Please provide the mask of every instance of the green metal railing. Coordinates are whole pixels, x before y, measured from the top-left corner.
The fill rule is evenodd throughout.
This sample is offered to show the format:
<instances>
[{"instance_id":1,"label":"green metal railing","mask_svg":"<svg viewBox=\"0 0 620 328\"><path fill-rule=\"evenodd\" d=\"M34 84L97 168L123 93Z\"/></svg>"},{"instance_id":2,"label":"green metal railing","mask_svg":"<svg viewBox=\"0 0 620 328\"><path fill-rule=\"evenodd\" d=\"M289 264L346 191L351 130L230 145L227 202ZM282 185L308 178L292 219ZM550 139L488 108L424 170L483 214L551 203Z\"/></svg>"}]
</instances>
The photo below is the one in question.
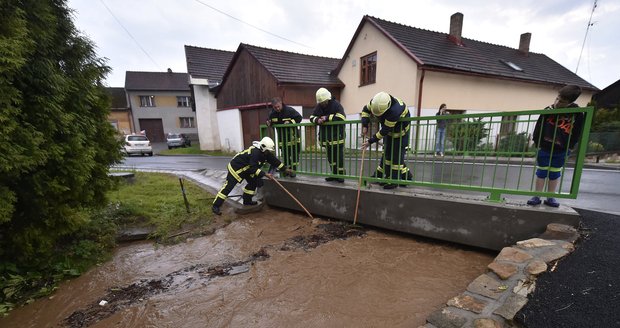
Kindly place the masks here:
<instances>
[{"instance_id":1,"label":"green metal railing","mask_svg":"<svg viewBox=\"0 0 620 328\"><path fill-rule=\"evenodd\" d=\"M553 110L553 114L585 113L583 129L574 154L575 160L573 169L562 168L558 189L555 193L535 191L537 149L531 140L536 122L540 114L550 114L547 110L469 114L405 118L398 122L410 124L408 136L383 139L391 144L376 143L364 152L364 172L360 172L362 149L361 120L324 123L321 127L311 123L275 125L271 128L261 125L261 136L271 136L277 144L277 155L286 165L293 166L298 174L357 180L361 174L364 183L396 184L402 186L413 186L479 192L487 194L490 201L501 201L501 194L524 195L535 195L576 199L587 147L593 113L593 107L559 109ZM332 163L336 162L343 170L334 170L317 135L318 130L335 140L332 150ZM436 152L438 119L447 120L443 157ZM385 149L394 149L391 153L393 159L404 158L403 167L399 167L397 173L377 177L377 171L392 172L390 164L399 160L388 161L384 156ZM368 135L374 135L379 127L378 122L371 122ZM338 158L344 159L338 164Z\"/></svg>"}]
</instances>

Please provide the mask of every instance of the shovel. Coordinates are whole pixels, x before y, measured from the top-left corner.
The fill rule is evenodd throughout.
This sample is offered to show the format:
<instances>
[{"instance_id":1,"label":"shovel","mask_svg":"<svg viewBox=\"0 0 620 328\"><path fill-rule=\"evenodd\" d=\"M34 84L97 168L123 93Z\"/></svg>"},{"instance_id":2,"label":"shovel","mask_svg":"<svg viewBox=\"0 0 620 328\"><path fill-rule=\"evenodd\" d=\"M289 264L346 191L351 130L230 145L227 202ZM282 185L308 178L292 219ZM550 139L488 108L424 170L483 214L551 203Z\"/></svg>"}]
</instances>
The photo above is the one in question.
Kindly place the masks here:
<instances>
[{"instance_id":1,"label":"shovel","mask_svg":"<svg viewBox=\"0 0 620 328\"><path fill-rule=\"evenodd\" d=\"M271 180L274 182L292 198L306 213L311 219L315 219L313 217L307 209L302 205L300 201L296 198L281 184L275 178L269 174L265 175Z\"/></svg>"},{"instance_id":2,"label":"shovel","mask_svg":"<svg viewBox=\"0 0 620 328\"><path fill-rule=\"evenodd\" d=\"M354 217L353 226L357 226L356 221L357 223L359 204L360 196L362 183L362 179L364 163L365 152L366 148L364 148L363 150L362 148L362 153L361 160L359 177L358 184L357 197ZM365 140L362 141L365 142Z\"/></svg>"}]
</instances>

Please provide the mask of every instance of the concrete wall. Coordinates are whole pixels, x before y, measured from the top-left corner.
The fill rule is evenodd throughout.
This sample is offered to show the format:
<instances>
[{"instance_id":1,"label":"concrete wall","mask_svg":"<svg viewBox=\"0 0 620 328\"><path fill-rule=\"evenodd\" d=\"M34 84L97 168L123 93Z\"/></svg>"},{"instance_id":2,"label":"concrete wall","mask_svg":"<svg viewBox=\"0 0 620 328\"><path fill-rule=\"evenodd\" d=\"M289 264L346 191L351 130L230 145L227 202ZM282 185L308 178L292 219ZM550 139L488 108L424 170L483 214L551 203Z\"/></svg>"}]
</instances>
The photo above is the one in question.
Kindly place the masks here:
<instances>
[{"instance_id":1,"label":"concrete wall","mask_svg":"<svg viewBox=\"0 0 620 328\"><path fill-rule=\"evenodd\" d=\"M579 223L579 215L570 208L563 207L556 209L545 207L534 208L521 205L497 204L479 200L456 199L448 197L425 195L408 188L395 192L388 192L381 189L369 189L363 188L360 195L358 223L471 246L495 250L500 250L519 241L535 237L543 233L549 223L560 223L576 227ZM357 197L357 188L345 185L336 185L314 182L302 182L280 179L279 182L292 194L315 216L353 222ZM270 180L266 180L262 192L269 205L304 212L297 203L277 185Z\"/></svg>"},{"instance_id":2,"label":"concrete wall","mask_svg":"<svg viewBox=\"0 0 620 328\"><path fill-rule=\"evenodd\" d=\"M220 139L220 149L231 152L238 152L244 150L243 140L241 116L239 109L228 109L217 112L217 117Z\"/></svg>"},{"instance_id":3,"label":"concrete wall","mask_svg":"<svg viewBox=\"0 0 620 328\"><path fill-rule=\"evenodd\" d=\"M190 77L190 85L193 89L194 93L194 101L196 109L195 115L196 116L198 136L201 150L220 150L222 144L220 140L220 135L216 111L217 103L216 99L213 94L209 90L207 79L196 79Z\"/></svg>"}]
</instances>

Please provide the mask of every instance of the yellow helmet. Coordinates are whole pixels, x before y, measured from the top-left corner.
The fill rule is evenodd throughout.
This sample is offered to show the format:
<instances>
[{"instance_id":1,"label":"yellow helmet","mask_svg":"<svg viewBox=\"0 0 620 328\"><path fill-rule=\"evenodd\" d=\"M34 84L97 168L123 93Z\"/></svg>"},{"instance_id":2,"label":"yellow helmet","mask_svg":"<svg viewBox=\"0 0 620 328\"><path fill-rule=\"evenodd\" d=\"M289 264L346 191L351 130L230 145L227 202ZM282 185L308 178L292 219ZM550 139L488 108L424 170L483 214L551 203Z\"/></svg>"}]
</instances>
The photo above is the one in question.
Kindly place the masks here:
<instances>
[{"instance_id":1,"label":"yellow helmet","mask_svg":"<svg viewBox=\"0 0 620 328\"><path fill-rule=\"evenodd\" d=\"M275 145L273 140L269 137L265 137L261 139L260 144L260 150L264 152L266 150L273 152L274 150Z\"/></svg>"},{"instance_id":2,"label":"yellow helmet","mask_svg":"<svg viewBox=\"0 0 620 328\"><path fill-rule=\"evenodd\" d=\"M382 115L391 105L391 98L389 94L385 92L378 92L372 99L370 103L370 109L373 115L378 117Z\"/></svg>"},{"instance_id":3,"label":"yellow helmet","mask_svg":"<svg viewBox=\"0 0 620 328\"><path fill-rule=\"evenodd\" d=\"M316 93L316 98L317 104L318 104L331 99L331 93L325 88L319 88Z\"/></svg>"}]
</instances>

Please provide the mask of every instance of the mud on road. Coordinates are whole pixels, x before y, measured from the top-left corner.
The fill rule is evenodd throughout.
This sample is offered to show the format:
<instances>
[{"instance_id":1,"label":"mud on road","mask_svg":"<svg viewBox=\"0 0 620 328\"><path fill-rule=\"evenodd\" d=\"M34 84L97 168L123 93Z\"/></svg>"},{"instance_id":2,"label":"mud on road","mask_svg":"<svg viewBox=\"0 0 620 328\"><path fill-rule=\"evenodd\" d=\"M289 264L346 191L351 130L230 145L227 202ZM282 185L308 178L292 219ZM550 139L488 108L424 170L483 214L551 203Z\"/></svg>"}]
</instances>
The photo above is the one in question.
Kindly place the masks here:
<instances>
[{"instance_id":1,"label":"mud on road","mask_svg":"<svg viewBox=\"0 0 620 328\"><path fill-rule=\"evenodd\" d=\"M312 221L301 215L270 209L262 212L238 217L230 224L217 230L211 235L194 239L173 246L160 246L147 242L127 244L119 248L112 260L76 279L62 284L56 294L15 310L6 318L0 319L2 327L221 327L348 327L371 326L407 327L423 325L427 315L464 290L469 282L486 270L494 255L479 251L382 231L353 229L341 223L316 219ZM103 299L108 303L104 306L98 305Z\"/></svg>"}]
</instances>

